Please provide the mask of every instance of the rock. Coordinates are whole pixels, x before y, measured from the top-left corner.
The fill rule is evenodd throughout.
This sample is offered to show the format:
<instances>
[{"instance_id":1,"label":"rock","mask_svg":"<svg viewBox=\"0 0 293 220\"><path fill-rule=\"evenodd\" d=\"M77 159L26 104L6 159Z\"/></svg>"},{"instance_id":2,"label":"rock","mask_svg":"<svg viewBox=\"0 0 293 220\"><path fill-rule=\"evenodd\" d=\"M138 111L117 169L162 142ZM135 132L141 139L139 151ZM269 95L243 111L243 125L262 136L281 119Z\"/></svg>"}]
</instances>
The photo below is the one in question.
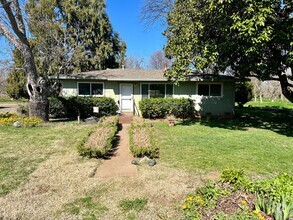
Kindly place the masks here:
<instances>
[{"instance_id":1,"label":"rock","mask_svg":"<svg viewBox=\"0 0 293 220\"><path fill-rule=\"evenodd\" d=\"M131 162L131 164L135 165L139 165L138 164L137 160L133 159Z\"/></svg>"},{"instance_id":2,"label":"rock","mask_svg":"<svg viewBox=\"0 0 293 220\"><path fill-rule=\"evenodd\" d=\"M144 157L141 159L140 158L139 164L141 165L145 165L152 166L156 165L156 163L155 159L151 159L146 156Z\"/></svg>"},{"instance_id":3,"label":"rock","mask_svg":"<svg viewBox=\"0 0 293 220\"><path fill-rule=\"evenodd\" d=\"M93 124L98 122L99 120L100 119L94 116L92 116L90 117L85 119L84 122L88 124Z\"/></svg>"},{"instance_id":4,"label":"rock","mask_svg":"<svg viewBox=\"0 0 293 220\"><path fill-rule=\"evenodd\" d=\"M156 160L155 159L151 159L149 162L149 166L155 166L156 164Z\"/></svg>"},{"instance_id":5,"label":"rock","mask_svg":"<svg viewBox=\"0 0 293 220\"><path fill-rule=\"evenodd\" d=\"M144 156L141 160L140 158L139 164L142 165L148 165L150 160L146 155L145 158Z\"/></svg>"},{"instance_id":6,"label":"rock","mask_svg":"<svg viewBox=\"0 0 293 220\"><path fill-rule=\"evenodd\" d=\"M153 127L153 124L152 123L148 123L148 127Z\"/></svg>"},{"instance_id":7,"label":"rock","mask_svg":"<svg viewBox=\"0 0 293 220\"><path fill-rule=\"evenodd\" d=\"M12 126L15 127L21 127L21 123L19 121L15 121Z\"/></svg>"}]
</instances>

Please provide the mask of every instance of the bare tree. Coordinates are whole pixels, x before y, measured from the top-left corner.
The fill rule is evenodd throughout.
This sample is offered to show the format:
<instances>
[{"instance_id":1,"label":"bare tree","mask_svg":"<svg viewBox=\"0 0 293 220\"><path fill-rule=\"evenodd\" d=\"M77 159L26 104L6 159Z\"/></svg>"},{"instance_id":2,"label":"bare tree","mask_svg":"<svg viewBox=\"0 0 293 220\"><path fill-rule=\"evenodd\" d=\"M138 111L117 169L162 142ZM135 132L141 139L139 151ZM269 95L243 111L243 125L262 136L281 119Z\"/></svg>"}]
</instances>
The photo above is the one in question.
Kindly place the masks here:
<instances>
[{"instance_id":1,"label":"bare tree","mask_svg":"<svg viewBox=\"0 0 293 220\"><path fill-rule=\"evenodd\" d=\"M20 51L21 51L24 58L24 69L26 73L27 79L27 84L26 86L30 97L29 104L29 115L39 117L44 121L48 121L48 110L49 106L48 97L50 90L50 88L45 79L43 74L41 73L38 74L33 53L32 48L28 39L25 22L24 23L23 11L22 11L18 0L0 0L0 33L7 39Z\"/></svg>"},{"instance_id":2,"label":"bare tree","mask_svg":"<svg viewBox=\"0 0 293 220\"><path fill-rule=\"evenodd\" d=\"M6 92L7 82L6 80L8 75L8 71L5 69L1 69L0 67L0 97L6 96L7 95ZM1 63L0 65L1 67Z\"/></svg>"},{"instance_id":3,"label":"bare tree","mask_svg":"<svg viewBox=\"0 0 293 220\"><path fill-rule=\"evenodd\" d=\"M277 81L271 81L273 80L267 81L260 81L259 79L255 78L251 78L251 81L253 85L254 90L253 95L254 93L254 101L257 101L258 98L262 104L263 98L270 99L273 101L277 98L283 98L282 93L282 91L280 87L280 83Z\"/></svg>"},{"instance_id":4,"label":"bare tree","mask_svg":"<svg viewBox=\"0 0 293 220\"><path fill-rule=\"evenodd\" d=\"M167 17L169 12L173 10L174 4L174 0L144 0L143 7L142 5L141 12L141 20L145 25L146 28L148 28L155 25L165 25L167 21Z\"/></svg>"},{"instance_id":5,"label":"bare tree","mask_svg":"<svg viewBox=\"0 0 293 220\"><path fill-rule=\"evenodd\" d=\"M144 58L143 58L139 56L130 55L126 57L125 66L126 68L131 69L144 69L145 63Z\"/></svg>"},{"instance_id":6,"label":"bare tree","mask_svg":"<svg viewBox=\"0 0 293 220\"><path fill-rule=\"evenodd\" d=\"M168 68L172 63L171 59L166 58L165 54L163 50L160 50L153 53L150 58L148 67L151 69L164 69L166 67Z\"/></svg>"}]
</instances>

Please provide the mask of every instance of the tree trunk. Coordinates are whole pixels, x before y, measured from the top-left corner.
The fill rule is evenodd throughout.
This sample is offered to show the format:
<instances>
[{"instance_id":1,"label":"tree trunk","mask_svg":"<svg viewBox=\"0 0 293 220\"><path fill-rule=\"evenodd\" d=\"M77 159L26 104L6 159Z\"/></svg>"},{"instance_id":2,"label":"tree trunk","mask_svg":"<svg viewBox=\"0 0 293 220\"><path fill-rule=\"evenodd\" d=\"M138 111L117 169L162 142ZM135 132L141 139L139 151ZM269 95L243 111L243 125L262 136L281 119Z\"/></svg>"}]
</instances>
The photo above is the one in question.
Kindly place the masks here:
<instances>
[{"instance_id":1,"label":"tree trunk","mask_svg":"<svg viewBox=\"0 0 293 220\"><path fill-rule=\"evenodd\" d=\"M49 119L49 106L48 95L50 90L48 85L44 78L42 77L38 77L38 74L35 66L34 57L32 53L32 51L30 47L26 45L24 48L23 53L25 61L24 65L25 71L26 69L27 81L27 85L26 85L29 96L29 116L37 117L41 119L42 121L47 122Z\"/></svg>"},{"instance_id":2,"label":"tree trunk","mask_svg":"<svg viewBox=\"0 0 293 220\"><path fill-rule=\"evenodd\" d=\"M40 101L29 100L29 116L32 116L37 117L41 119L46 122L49 120L48 114L49 112L49 103L48 101L44 101L40 102Z\"/></svg>"},{"instance_id":3,"label":"tree trunk","mask_svg":"<svg viewBox=\"0 0 293 220\"><path fill-rule=\"evenodd\" d=\"M282 91L282 93L289 101L293 103L293 89L292 85L288 82L288 78L287 78L286 74L282 73L284 74L279 75L280 82Z\"/></svg>"}]
</instances>

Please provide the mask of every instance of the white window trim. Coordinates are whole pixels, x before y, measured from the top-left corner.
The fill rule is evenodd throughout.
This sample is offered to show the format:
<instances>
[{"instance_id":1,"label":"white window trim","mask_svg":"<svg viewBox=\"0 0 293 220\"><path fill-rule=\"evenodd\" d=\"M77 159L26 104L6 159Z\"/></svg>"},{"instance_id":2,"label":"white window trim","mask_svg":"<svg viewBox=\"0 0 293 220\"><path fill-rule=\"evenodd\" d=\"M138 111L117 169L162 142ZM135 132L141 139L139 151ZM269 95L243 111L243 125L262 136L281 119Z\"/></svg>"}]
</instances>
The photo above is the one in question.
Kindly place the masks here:
<instances>
[{"instance_id":1,"label":"white window trim","mask_svg":"<svg viewBox=\"0 0 293 220\"><path fill-rule=\"evenodd\" d=\"M214 98L223 98L223 95L224 87L223 83L221 83L211 82L213 83L209 82L204 83L206 82L199 82L201 83L197 83L196 86L196 95L203 97ZM221 85L221 95L219 96L211 96L210 93L210 85L211 85L214 84ZM204 85L202 84L209 85L209 95L207 96L199 95L198 92L198 85Z\"/></svg>"},{"instance_id":2,"label":"white window trim","mask_svg":"<svg viewBox=\"0 0 293 220\"><path fill-rule=\"evenodd\" d=\"M77 82L77 96L84 97L104 97L105 91L104 82ZM80 84L83 83L89 83L90 85L90 94L92 91L92 84L102 84L103 86L103 92L102 90L103 94L101 95L91 95L93 94L87 95L80 95L79 92L79 84Z\"/></svg>"},{"instance_id":3,"label":"white window trim","mask_svg":"<svg viewBox=\"0 0 293 220\"><path fill-rule=\"evenodd\" d=\"M150 85L160 84L164 84L165 86L165 94L164 98L166 98L166 96L167 86L165 85L172 85L172 96L171 98L175 97L174 96L174 84L166 83L140 83L140 98L142 101L142 85L148 85L148 100L150 97L150 93L149 91Z\"/></svg>"}]
</instances>

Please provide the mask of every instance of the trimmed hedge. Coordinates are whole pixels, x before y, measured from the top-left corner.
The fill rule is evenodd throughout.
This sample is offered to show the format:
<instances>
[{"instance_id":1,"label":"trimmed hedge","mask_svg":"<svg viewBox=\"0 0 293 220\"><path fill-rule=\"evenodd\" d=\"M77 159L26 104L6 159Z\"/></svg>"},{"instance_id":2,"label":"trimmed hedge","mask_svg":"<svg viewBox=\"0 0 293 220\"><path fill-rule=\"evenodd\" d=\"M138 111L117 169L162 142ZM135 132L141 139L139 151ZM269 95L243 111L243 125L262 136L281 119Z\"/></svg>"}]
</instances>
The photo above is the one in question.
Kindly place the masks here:
<instances>
[{"instance_id":1,"label":"trimmed hedge","mask_svg":"<svg viewBox=\"0 0 293 220\"><path fill-rule=\"evenodd\" d=\"M170 98L152 98L150 99L144 99L139 102L139 107L143 117L146 118L164 118L171 114L178 118L184 119L189 118L193 118L195 114L194 104L192 100L191 99L181 98L176 99Z\"/></svg>"},{"instance_id":2,"label":"trimmed hedge","mask_svg":"<svg viewBox=\"0 0 293 220\"><path fill-rule=\"evenodd\" d=\"M50 107L49 112L51 116L57 117L76 118L80 114L81 118L86 118L95 115L100 116L98 117L104 116L115 115L118 109L119 109L114 99L106 97L70 97L66 98L62 97L51 97L49 99ZM93 107L95 106L99 107L99 113L93 113Z\"/></svg>"},{"instance_id":3,"label":"trimmed hedge","mask_svg":"<svg viewBox=\"0 0 293 220\"><path fill-rule=\"evenodd\" d=\"M101 158L106 156L109 155L113 148L113 144L118 128L118 123L119 121L118 116L113 116L109 117L103 117L99 122L97 128L93 131L92 131L84 138L78 143L77 148L79 155L84 156L82 157L97 158Z\"/></svg>"},{"instance_id":4,"label":"trimmed hedge","mask_svg":"<svg viewBox=\"0 0 293 220\"><path fill-rule=\"evenodd\" d=\"M135 117L131 123L131 127L129 132L130 136L130 149L134 157L142 157L146 156L152 158L160 157L159 156L159 148L156 144L156 142L154 139L153 131L153 127L147 126L149 125L144 122L144 119Z\"/></svg>"}]
</instances>

